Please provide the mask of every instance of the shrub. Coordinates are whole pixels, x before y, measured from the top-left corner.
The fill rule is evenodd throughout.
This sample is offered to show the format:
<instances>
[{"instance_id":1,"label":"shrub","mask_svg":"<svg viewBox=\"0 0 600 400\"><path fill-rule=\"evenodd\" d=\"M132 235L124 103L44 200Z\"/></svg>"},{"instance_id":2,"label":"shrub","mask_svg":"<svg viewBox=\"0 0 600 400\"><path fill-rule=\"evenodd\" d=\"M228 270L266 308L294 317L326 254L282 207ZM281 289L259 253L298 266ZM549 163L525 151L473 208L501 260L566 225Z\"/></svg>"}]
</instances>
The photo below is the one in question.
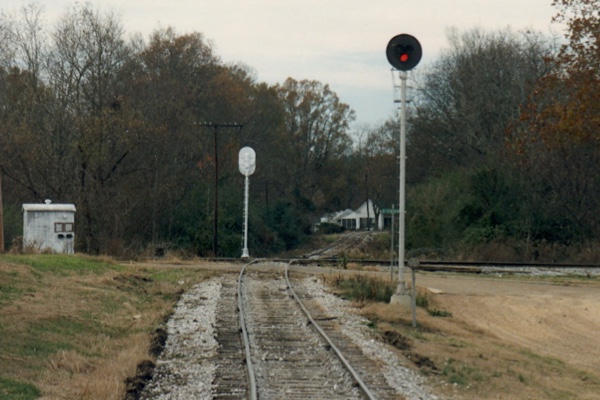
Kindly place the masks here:
<instances>
[{"instance_id":1,"label":"shrub","mask_svg":"<svg viewBox=\"0 0 600 400\"><path fill-rule=\"evenodd\" d=\"M319 226L318 232L322 234L329 234L340 233L344 231L344 229L342 226L332 223L321 223Z\"/></svg>"},{"instance_id":2,"label":"shrub","mask_svg":"<svg viewBox=\"0 0 600 400\"><path fill-rule=\"evenodd\" d=\"M389 281L385 281L379 278L371 277L363 275L353 275L349 277L339 277L334 282L336 287L340 290L342 297L350 300L359 301L372 301L389 303L390 299L394 292L396 286L394 282Z\"/></svg>"}]
</instances>

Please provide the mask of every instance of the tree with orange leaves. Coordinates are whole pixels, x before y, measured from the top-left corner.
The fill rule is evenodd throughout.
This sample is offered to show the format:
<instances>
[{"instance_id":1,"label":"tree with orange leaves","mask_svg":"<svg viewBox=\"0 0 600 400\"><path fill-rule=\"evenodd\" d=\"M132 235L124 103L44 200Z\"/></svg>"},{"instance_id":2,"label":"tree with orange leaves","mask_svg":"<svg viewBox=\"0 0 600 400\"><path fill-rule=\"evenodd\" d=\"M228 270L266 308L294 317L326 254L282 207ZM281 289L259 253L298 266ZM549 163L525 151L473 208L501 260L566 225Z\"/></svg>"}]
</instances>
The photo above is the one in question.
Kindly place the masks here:
<instances>
[{"instance_id":1,"label":"tree with orange leaves","mask_svg":"<svg viewBox=\"0 0 600 400\"><path fill-rule=\"evenodd\" d=\"M538 201L544 202L546 208L555 214L555 229L563 231L562 238L569 238L569 242L581 243L587 240L600 237L600 37L600 4L598 0L554 0L553 4L559 10L553 21L566 25L565 42L555 57L547 60L552 67L552 72L540 80L529 100L523 107L520 120L509 130L509 142L520 157L520 162L526 166L538 189Z\"/></svg>"}]
</instances>

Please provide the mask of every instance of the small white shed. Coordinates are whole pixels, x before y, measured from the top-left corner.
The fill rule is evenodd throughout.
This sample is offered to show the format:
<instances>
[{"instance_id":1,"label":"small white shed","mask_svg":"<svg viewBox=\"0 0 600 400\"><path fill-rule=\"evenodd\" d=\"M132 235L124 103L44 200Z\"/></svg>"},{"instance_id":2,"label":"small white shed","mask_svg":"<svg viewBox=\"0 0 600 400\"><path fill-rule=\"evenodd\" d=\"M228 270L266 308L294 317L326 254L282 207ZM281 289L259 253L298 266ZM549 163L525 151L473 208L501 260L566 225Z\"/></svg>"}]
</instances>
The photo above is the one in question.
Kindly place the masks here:
<instances>
[{"instance_id":1,"label":"small white shed","mask_svg":"<svg viewBox=\"0 0 600 400\"><path fill-rule=\"evenodd\" d=\"M50 200L46 200L45 204L23 204L22 208L23 214L23 244L24 248L29 248L56 253L69 254L74 254L74 218L76 209L74 204L52 204Z\"/></svg>"}]
</instances>

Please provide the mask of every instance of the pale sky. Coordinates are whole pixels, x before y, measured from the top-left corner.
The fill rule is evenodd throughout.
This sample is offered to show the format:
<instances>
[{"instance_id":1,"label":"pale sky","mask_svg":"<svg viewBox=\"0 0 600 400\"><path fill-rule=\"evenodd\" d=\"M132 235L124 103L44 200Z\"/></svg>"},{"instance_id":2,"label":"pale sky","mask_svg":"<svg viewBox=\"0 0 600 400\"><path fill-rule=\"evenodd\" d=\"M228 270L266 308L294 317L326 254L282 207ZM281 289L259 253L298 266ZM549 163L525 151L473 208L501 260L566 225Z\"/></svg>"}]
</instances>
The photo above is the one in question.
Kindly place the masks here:
<instances>
[{"instance_id":1,"label":"pale sky","mask_svg":"<svg viewBox=\"0 0 600 400\"><path fill-rule=\"evenodd\" d=\"M316 80L330 86L357 114L356 126L380 124L394 114L392 77L385 53L386 44L395 34L406 33L415 36L422 45L423 57L416 69L422 68L436 59L440 52L447 47L446 31L453 26L462 31L477 27L489 30L499 30L510 26L513 30L532 29L548 34L562 34L559 26L550 23L557 10L551 6L553 0L306 0L90 0L91 4L101 12L112 11L119 17L128 34L141 33L145 38L156 28L174 27L178 34L200 32L213 43L216 54L226 63L242 62L253 69L259 82L282 83L287 78ZM48 25L52 27L73 1L67 0L38 0L45 8ZM29 0L0 0L0 10L10 11L32 2Z\"/></svg>"}]
</instances>

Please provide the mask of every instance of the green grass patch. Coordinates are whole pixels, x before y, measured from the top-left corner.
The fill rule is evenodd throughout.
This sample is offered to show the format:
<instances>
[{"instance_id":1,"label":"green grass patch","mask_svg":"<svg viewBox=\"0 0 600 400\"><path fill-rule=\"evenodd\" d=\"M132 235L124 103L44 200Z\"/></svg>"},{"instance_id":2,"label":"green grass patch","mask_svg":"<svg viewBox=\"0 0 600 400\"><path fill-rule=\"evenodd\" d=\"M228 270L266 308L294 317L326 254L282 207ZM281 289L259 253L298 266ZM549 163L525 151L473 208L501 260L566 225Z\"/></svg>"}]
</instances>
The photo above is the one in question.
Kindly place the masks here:
<instances>
[{"instance_id":1,"label":"green grass patch","mask_svg":"<svg viewBox=\"0 0 600 400\"><path fill-rule=\"evenodd\" d=\"M68 333L64 328L59 328L47 323L35 323L23 329L8 327L0 330L0 354L16 356L19 360L25 357L29 360L25 366L29 369L35 369L41 366L49 356L63 350L71 350L75 347L71 344L73 335ZM50 328L50 331L44 331L44 327ZM8 370L0 368L0 372Z\"/></svg>"},{"instance_id":2,"label":"green grass patch","mask_svg":"<svg viewBox=\"0 0 600 400\"><path fill-rule=\"evenodd\" d=\"M34 335L49 335L54 334L63 337L68 337L83 333L91 329L90 322L92 321L85 321L74 320L73 318L61 317L39 320L29 326L28 332Z\"/></svg>"},{"instance_id":3,"label":"green grass patch","mask_svg":"<svg viewBox=\"0 0 600 400\"><path fill-rule=\"evenodd\" d=\"M0 268L0 307L1 307L9 303L22 297L30 288L23 284L24 278L16 271L12 271L9 269Z\"/></svg>"},{"instance_id":4,"label":"green grass patch","mask_svg":"<svg viewBox=\"0 0 600 400\"><path fill-rule=\"evenodd\" d=\"M416 306L419 307L426 309L428 309L429 305L429 299L427 295L419 292L417 292L416 301Z\"/></svg>"},{"instance_id":5,"label":"green grass patch","mask_svg":"<svg viewBox=\"0 0 600 400\"><path fill-rule=\"evenodd\" d=\"M528 350L524 350L520 353L542 366L553 367L561 367L559 368L565 367L565 363L563 361L553 357L541 355Z\"/></svg>"},{"instance_id":6,"label":"green grass patch","mask_svg":"<svg viewBox=\"0 0 600 400\"><path fill-rule=\"evenodd\" d=\"M483 381L485 378L482 372L477 368L460 362L452 358L451 358L446 361L442 374L447 377L448 382L456 385L465 386L474 381Z\"/></svg>"},{"instance_id":7,"label":"green grass patch","mask_svg":"<svg viewBox=\"0 0 600 400\"><path fill-rule=\"evenodd\" d=\"M101 274L109 270L123 270L125 267L101 259L84 256L75 255L43 254L27 254L25 255L4 255L0 256L0 261L8 262L30 266L38 272L49 272L61 275L67 275L70 273L87 274L88 273Z\"/></svg>"},{"instance_id":8,"label":"green grass patch","mask_svg":"<svg viewBox=\"0 0 600 400\"><path fill-rule=\"evenodd\" d=\"M28 338L22 346L15 348L17 356L40 357L46 357L63 350L71 350L74 348L71 344L59 341L42 340L38 338Z\"/></svg>"},{"instance_id":9,"label":"green grass patch","mask_svg":"<svg viewBox=\"0 0 600 400\"><path fill-rule=\"evenodd\" d=\"M0 284L0 307L7 303L20 297L21 297L24 292L25 291L21 289L7 284Z\"/></svg>"},{"instance_id":10,"label":"green grass patch","mask_svg":"<svg viewBox=\"0 0 600 400\"><path fill-rule=\"evenodd\" d=\"M427 309L428 314L434 317L451 317L452 315L452 313L448 311L444 310L434 309Z\"/></svg>"},{"instance_id":11,"label":"green grass patch","mask_svg":"<svg viewBox=\"0 0 600 400\"><path fill-rule=\"evenodd\" d=\"M31 400L36 399L41 396L40 390L35 386L30 384L9 379L0 377L0 399L7 400Z\"/></svg>"}]
</instances>

